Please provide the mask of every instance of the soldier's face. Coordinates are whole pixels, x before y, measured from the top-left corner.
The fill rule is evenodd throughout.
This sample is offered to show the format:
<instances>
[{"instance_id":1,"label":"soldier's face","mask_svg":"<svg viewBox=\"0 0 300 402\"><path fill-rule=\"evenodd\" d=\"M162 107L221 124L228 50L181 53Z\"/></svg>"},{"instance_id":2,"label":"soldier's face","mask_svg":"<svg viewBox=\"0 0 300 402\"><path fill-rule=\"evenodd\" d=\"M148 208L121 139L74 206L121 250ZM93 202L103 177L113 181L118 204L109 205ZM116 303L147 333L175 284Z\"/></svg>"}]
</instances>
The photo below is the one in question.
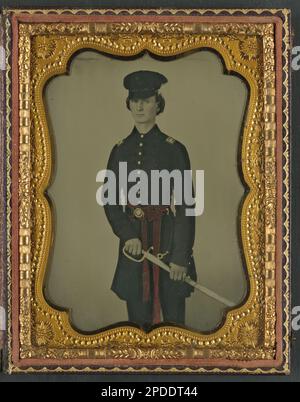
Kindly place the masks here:
<instances>
[{"instance_id":1,"label":"soldier's face","mask_svg":"<svg viewBox=\"0 0 300 402\"><path fill-rule=\"evenodd\" d=\"M159 107L157 101L156 102L156 97L155 95L144 99L131 99L129 102L130 109L134 120L137 123L148 123L154 121L158 112Z\"/></svg>"}]
</instances>

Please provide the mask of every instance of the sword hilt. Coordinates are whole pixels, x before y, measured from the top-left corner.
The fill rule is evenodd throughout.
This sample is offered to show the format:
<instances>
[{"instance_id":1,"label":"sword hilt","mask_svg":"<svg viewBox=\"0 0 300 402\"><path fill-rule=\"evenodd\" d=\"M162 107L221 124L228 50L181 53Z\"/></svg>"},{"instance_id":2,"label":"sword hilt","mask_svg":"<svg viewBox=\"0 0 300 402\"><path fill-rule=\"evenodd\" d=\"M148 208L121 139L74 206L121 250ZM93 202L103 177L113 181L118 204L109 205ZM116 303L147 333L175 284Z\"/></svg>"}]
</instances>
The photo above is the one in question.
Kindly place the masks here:
<instances>
[{"instance_id":1,"label":"sword hilt","mask_svg":"<svg viewBox=\"0 0 300 402\"><path fill-rule=\"evenodd\" d=\"M125 245L122 250L124 255L129 259L135 262L141 262L146 258L146 254L151 252L153 250L153 246L149 247L150 248L146 251L142 250L142 256L139 258L134 258L133 256L126 252L126 250ZM170 252L167 251L163 253L158 253L157 256L158 259L161 260Z\"/></svg>"},{"instance_id":2,"label":"sword hilt","mask_svg":"<svg viewBox=\"0 0 300 402\"><path fill-rule=\"evenodd\" d=\"M153 246L149 247L149 249L145 252L146 251L142 250L142 256L139 258L135 258L128 253L127 254L126 249L125 245L124 245L122 250L124 255L129 259L135 262L141 262L146 258L145 253L150 253L151 250L153 250Z\"/></svg>"}]
</instances>

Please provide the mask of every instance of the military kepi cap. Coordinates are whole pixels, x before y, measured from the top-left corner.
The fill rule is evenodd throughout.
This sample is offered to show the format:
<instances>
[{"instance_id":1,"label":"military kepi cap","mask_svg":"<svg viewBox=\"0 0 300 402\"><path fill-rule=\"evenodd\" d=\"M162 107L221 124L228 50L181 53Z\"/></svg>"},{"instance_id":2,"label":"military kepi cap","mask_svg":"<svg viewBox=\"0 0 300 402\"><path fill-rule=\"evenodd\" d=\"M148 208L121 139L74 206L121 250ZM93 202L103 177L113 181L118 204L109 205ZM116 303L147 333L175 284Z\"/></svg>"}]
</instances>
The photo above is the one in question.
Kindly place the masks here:
<instances>
[{"instance_id":1,"label":"military kepi cap","mask_svg":"<svg viewBox=\"0 0 300 402\"><path fill-rule=\"evenodd\" d=\"M144 99L154 95L160 89L161 85L167 83L167 78L163 75L157 72L150 71L144 70L140 70L142 71L137 71L129 74L125 77L123 83L125 88L129 90L129 98L132 99L136 98L137 99Z\"/></svg>"}]
</instances>

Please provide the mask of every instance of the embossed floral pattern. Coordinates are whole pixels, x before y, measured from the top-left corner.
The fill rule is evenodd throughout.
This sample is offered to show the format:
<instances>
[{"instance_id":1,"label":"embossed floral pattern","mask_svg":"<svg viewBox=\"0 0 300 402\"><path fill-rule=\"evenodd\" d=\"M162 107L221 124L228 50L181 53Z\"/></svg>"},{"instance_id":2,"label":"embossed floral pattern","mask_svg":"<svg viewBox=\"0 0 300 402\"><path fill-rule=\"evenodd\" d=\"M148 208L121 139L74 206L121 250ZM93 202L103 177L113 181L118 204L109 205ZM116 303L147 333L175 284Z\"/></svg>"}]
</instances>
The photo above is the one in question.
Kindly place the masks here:
<instances>
[{"instance_id":1,"label":"embossed floral pattern","mask_svg":"<svg viewBox=\"0 0 300 402\"><path fill-rule=\"evenodd\" d=\"M36 325L36 341L38 346L42 346L48 344L52 337L53 337L53 333L52 328L50 323L42 321Z\"/></svg>"}]
</instances>

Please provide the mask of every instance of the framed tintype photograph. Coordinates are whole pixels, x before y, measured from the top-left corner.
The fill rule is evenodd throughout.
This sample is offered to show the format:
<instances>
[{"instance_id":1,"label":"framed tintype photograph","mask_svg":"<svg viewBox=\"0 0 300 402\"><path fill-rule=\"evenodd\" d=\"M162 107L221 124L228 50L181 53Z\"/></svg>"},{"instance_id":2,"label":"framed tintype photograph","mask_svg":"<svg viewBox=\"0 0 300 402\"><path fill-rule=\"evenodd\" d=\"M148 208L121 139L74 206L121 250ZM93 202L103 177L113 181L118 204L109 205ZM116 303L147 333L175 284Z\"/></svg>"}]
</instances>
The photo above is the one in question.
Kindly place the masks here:
<instances>
[{"instance_id":1,"label":"framed tintype photograph","mask_svg":"<svg viewBox=\"0 0 300 402\"><path fill-rule=\"evenodd\" d=\"M289 59L290 40L289 9L255 10L166 10L61 10L9 10L5 11L6 59L6 134L7 207L6 222L10 255L7 265L8 318L7 363L9 372L75 372L288 374L289 370Z\"/></svg>"}]
</instances>

